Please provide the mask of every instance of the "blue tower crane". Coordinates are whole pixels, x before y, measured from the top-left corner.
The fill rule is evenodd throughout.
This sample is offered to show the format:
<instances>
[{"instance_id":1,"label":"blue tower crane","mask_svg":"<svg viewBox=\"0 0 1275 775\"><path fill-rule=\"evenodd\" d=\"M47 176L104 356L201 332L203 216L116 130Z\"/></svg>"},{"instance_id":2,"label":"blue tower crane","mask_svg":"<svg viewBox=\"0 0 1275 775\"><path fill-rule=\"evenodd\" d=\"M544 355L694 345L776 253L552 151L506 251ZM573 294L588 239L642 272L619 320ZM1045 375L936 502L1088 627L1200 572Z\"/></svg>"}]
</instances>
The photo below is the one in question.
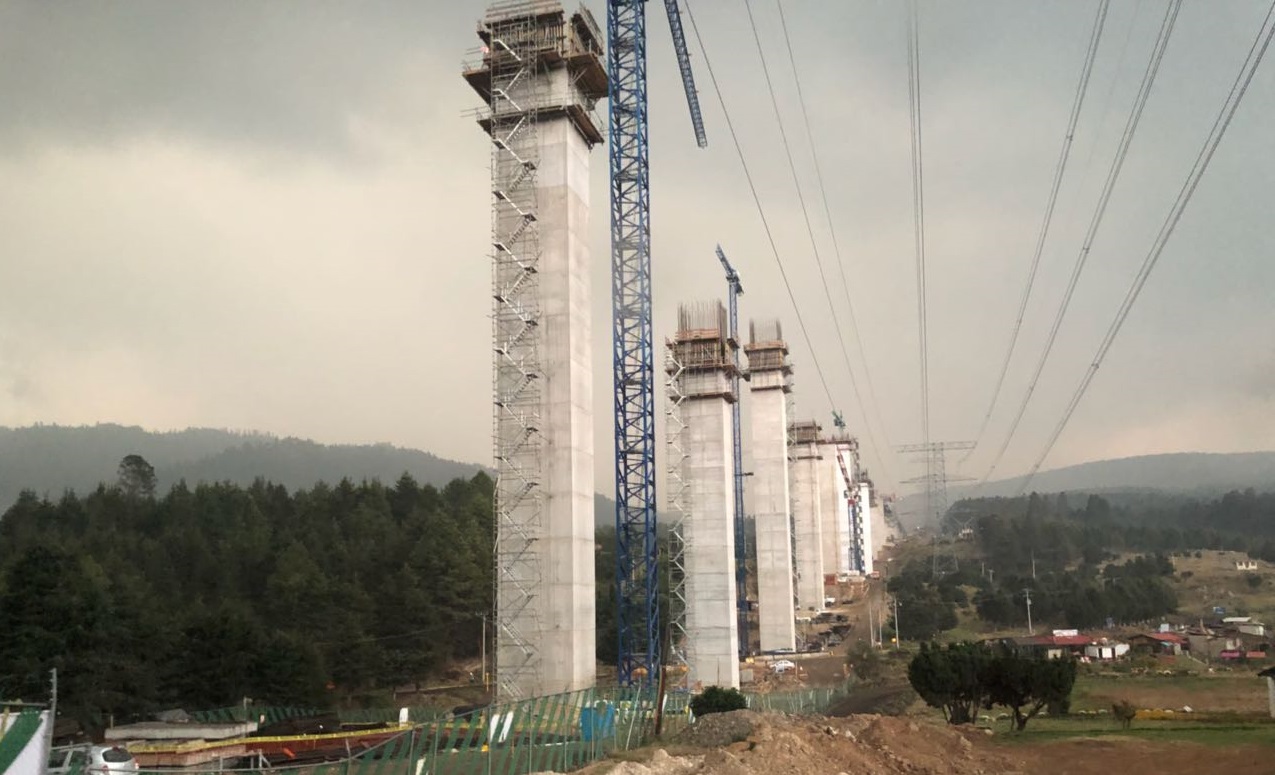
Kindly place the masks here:
<instances>
[{"instance_id":1,"label":"blue tower crane","mask_svg":"<svg viewBox=\"0 0 1275 775\"><path fill-rule=\"evenodd\" d=\"M613 348L616 484L616 578L619 680L622 686L657 677L661 662L659 625L656 526L653 335L652 337L645 0L608 0L607 13L609 100L610 211L613 309ZM677 0L664 1L698 146L707 145Z\"/></svg>"},{"instance_id":2,"label":"blue tower crane","mask_svg":"<svg viewBox=\"0 0 1275 775\"><path fill-rule=\"evenodd\" d=\"M744 488L745 475L742 464L740 373L737 297L744 293L738 274L723 252L721 246L716 245L716 254L725 271L728 286L729 336L734 345L734 373L732 379L732 389L735 399L732 405L732 432L734 475L734 507L736 580L738 636L738 651L741 658L747 655L749 642L747 593L746 584L746 558Z\"/></svg>"}]
</instances>

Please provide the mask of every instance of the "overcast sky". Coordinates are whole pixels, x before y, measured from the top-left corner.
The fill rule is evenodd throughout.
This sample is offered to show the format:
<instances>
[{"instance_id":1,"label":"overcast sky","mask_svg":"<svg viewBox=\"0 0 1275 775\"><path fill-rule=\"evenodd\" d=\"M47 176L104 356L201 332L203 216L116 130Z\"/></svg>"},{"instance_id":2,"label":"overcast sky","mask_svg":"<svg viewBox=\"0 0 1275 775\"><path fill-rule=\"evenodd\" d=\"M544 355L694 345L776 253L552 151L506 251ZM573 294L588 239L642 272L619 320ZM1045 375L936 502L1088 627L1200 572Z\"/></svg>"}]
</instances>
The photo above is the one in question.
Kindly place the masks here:
<instances>
[{"instance_id":1,"label":"overcast sky","mask_svg":"<svg viewBox=\"0 0 1275 775\"><path fill-rule=\"evenodd\" d=\"M469 112L480 103L459 76L484 1L59 3L0 1L0 424L121 422L165 430L195 425L259 430L332 442L393 442L468 461L490 461L489 147ZM971 440L981 424L1027 271L1097 3L1095 1L920 3L933 438ZM1275 240L1269 231L1275 175L1275 61L1261 71L1121 337L1045 467L1138 453L1275 449ZM795 54L881 418L872 428L879 446L919 441L919 388L909 155L904 3L785 0ZM1050 365L998 475L1020 474L1034 460L1091 358L1197 152L1266 11L1265 1L1187 2ZM712 246L720 242L743 276L742 316L782 319L793 347L799 413L828 423L831 409L801 338L698 50L693 52L711 147L696 149L661 6L649 9L652 220L657 341L671 333L677 302L720 296L724 286ZM1049 242L1000 408L965 473L983 474L1021 397L1081 242L1164 11L1164 0L1114 1ZM860 437L867 439L786 163L743 2L692 1L835 401ZM852 364L863 379L783 40L773 0L754 0L758 20ZM592 156L598 490L612 491L606 147ZM905 479L911 464L891 453L885 463L867 457L881 479Z\"/></svg>"}]
</instances>

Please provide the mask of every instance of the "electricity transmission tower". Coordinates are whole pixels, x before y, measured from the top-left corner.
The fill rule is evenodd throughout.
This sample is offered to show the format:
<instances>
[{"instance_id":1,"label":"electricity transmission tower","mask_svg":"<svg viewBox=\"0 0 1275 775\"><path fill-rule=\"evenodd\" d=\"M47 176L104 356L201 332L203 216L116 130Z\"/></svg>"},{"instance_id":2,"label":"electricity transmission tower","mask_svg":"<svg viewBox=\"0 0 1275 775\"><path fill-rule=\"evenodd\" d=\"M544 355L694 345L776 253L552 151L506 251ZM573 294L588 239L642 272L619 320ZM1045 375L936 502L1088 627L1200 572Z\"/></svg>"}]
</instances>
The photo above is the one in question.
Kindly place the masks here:
<instances>
[{"instance_id":1,"label":"electricity transmission tower","mask_svg":"<svg viewBox=\"0 0 1275 775\"><path fill-rule=\"evenodd\" d=\"M972 449L975 442L961 441L941 441L924 444L903 445L897 448L902 453L920 455L924 465L924 472L922 476L907 480L902 483L922 485L924 496L924 516L934 527L932 570L934 577L957 571L957 557L951 549L951 540L959 537L968 523L957 525L949 518L948 483L955 481L969 481L967 477L948 477L946 470L946 456L948 452Z\"/></svg>"}]
</instances>

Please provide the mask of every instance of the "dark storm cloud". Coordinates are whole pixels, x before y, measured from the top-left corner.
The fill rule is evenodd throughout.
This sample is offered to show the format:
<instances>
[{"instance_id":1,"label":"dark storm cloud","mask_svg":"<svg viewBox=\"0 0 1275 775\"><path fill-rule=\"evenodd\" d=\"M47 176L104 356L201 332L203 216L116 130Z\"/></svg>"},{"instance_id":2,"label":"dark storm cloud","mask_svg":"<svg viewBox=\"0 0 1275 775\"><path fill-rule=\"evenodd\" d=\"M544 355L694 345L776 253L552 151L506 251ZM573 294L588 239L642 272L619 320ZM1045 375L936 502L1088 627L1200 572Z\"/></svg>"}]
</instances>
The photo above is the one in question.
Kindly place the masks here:
<instances>
[{"instance_id":1,"label":"dark storm cloud","mask_svg":"<svg viewBox=\"0 0 1275 775\"><path fill-rule=\"evenodd\" d=\"M112 420L158 426L225 425L340 441L390 441L472 461L490 456L488 143L468 114L478 103L459 71L487 1L132 0L107 3L0 0L0 289L0 396L0 424ZM975 3L921 2L932 412L935 438L969 439L983 418L1029 263L1097 2L986 0ZM1268 347L1275 324L1275 271L1269 219L1275 168L1269 129L1275 109L1275 64L1266 62L1135 311L1046 467L1147 451L1268 449L1274 369ZM854 336L844 358L787 165L749 26L738 0L692 1L811 339L802 337L698 49L691 50L710 140L707 151L695 147L661 5L648 3L652 233L655 339L670 335L678 302L722 293L713 246L720 241L744 279L741 318L781 319L791 342L798 416L828 421L835 406L865 435L845 361L863 371ZM866 0L783 1L880 413L879 446L917 441L920 422L903 3ZM1000 472L1012 476L1032 464L1082 374L1179 187L1266 9L1264 0L1185 4L1119 185L1052 357ZM1166 5L1114 1L1051 232L1000 406L966 473L981 475L1022 396L1079 246ZM610 489L610 324L606 146L591 156L594 384L598 490ZM752 3L840 321L849 325L774 0ZM908 478L907 462L888 455L895 479ZM829 383L828 398L816 376L815 356Z\"/></svg>"},{"instance_id":2,"label":"dark storm cloud","mask_svg":"<svg viewBox=\"0 0 1275 775\"><path fill-rule=\"evenodd\" d=\"M45 2L41 0L8 0L0 5L0 139L0 153L56 144L105 144L147 136L183 136L222 146L258 147L316 155L352 153L352 120L383 110L383 96L394 79L406 77L406 57L436 52L446 59L459 61L460 52L443 45L461 18L470 16L463 4L350 2L173 2L169 0L131 0L127 2ZM422 99L428 100L433 85L424 77L418 85Z\"/></svg>"}]
</instances>

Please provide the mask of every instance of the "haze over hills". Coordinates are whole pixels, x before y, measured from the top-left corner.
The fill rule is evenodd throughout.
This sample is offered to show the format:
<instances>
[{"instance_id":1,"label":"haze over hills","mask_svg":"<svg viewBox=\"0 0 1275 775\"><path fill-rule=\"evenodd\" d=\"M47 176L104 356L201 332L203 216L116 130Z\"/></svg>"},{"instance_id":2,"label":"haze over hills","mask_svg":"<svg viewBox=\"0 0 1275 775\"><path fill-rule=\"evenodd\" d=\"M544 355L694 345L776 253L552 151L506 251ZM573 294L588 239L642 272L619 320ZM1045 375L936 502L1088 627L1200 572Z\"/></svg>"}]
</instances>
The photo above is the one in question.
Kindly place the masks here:
<instances>
[{"instance_id":1,"label":"haze over hills","mask_svg":"<svg viewBox=\"0 0 1275 775\"><path fill-rule=\"evenodd\" d=\"M470 477L481 469L480 465L448 460L423 451L387 445L326 445L294 438L282 439L265 433L196 428L170 432L152 432L135 426L103 425L72 427L51 425L16 428L0 427L0 511L12 503L23 488L54 497L67 488L86 493L102 482L115 483L118 463L126 454L139 453L155 467L161 491L178 481L230 481L246 485L260 476L293 489L312 486L317 481L378 479L389 484L406 471L420 482L440 486L457 477ZM1275 455L1275 451L1243 453L1170 453L1091 462L1037 473L1030 489L1041 492L1102 492L1142 489L1213 496L1234 489L1275 490ZM1021 477L989 483L980 495L1013 495L1019 490ZM599 526L610 525L614 517L614 501L599 494L596 499ZM899 510L909 529L916 521L905 514L920 507L920 499L912 495L902 499ZM953 502L974 492L970 486L951 486L948 499Z\"/></svg>"},{"instance_id":2,"label":"haze over hills","mask_svg":"<svg viewBox=\"0 0 1275 775\"><path fill-rule=\"evenodd\" d=\"M1045 492L1147 489L1172 491L1181 493L1212 494L1251 487L1259 490L1275 488L1275 451L1234 453L1207 453L1197 452L1148 455L1089 462L1036 473L1030 484L1030 490ZM1024 476L992 482L983 488L983 495L1013 495L1022 489ZM973 491L973 487L956 487L951 490L957 497Z\"/></svg>"},{"instance_id":3,"label":"haze over hills","mask_svg":"<svg viewBox=\"0 0 1275 775\"><path fill-rule=\"evenodd\" d=\"M1043 493L1095 493L1150 490L1189 495L1214 496L1233 490L1252 488L1261 491L1275 490L1275 451L1234 453L1168 453L1089 462L1036 473L1028 490ZM1009 496L1018 494L1023 484L1024 476L990 482L981 488L970 485L950 486L948 492L951 504L968 496ZM901 518L908 529L917 528L923 500L918 494L910 494L899 501Z\"/></svg>"},{"instance_id":4,"label":"haze over hills","mask_svg":"<svg viewBox=\"0 0 1275 775\"><path fill-rule=\"evenodd\" d=\"M293 489L309 487L319 481L335 482L346 476L355 481L376 478L390 484L407 471L422 484L444 485L456 477L470 477L482 469L480 465L444 459L426 452L387 445L326 445L294 438L281 439L264 433L197 428L171 432L158 432L112 424L79 427L43 426L16 428L0 427L0 511L10 506L24 488L56 498L66 488L86 493L102 482L115 483L120 459L131 453L140 454L155 467L161 492L181 479L193 484L199 481L228 481L246 485L259 476Z\"/></svg>"}]
</instances>

